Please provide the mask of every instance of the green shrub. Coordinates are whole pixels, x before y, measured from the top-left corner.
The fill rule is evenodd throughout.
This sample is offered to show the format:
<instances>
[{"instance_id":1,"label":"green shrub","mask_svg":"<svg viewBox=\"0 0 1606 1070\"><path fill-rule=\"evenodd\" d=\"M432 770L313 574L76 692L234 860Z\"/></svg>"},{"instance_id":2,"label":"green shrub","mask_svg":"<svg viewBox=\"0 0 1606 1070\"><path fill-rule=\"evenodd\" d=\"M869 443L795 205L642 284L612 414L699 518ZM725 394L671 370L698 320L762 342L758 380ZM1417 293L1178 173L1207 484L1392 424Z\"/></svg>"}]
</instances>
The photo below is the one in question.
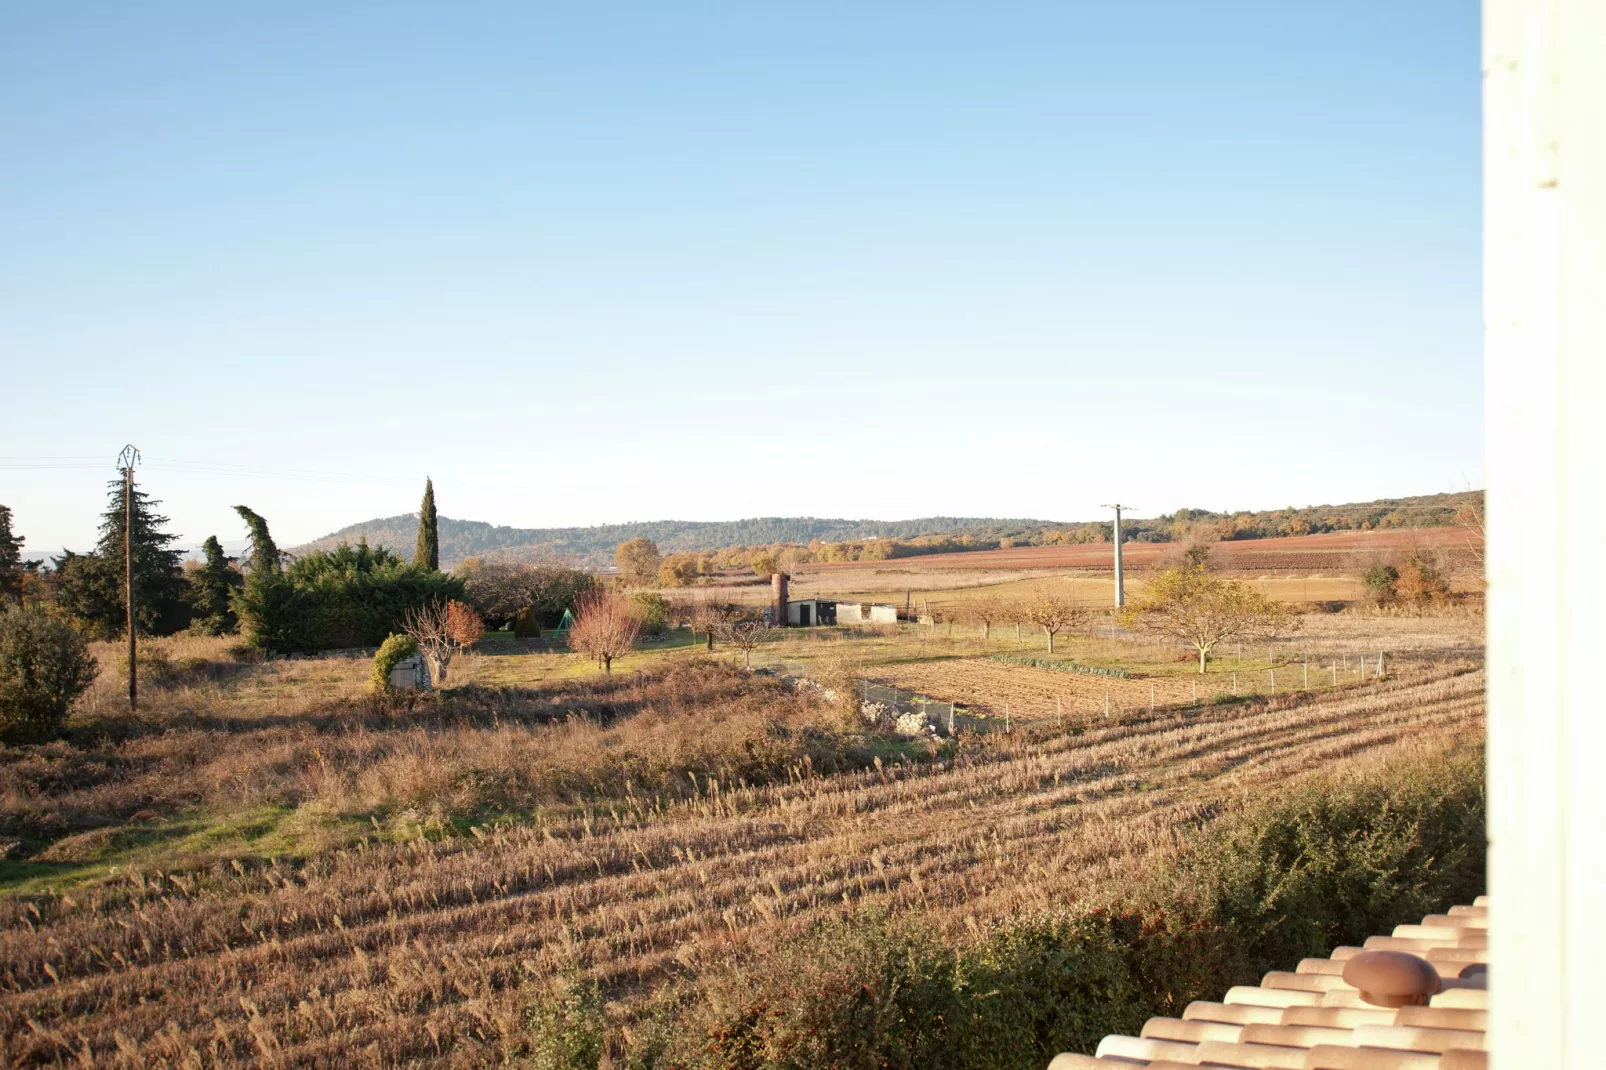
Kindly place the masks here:
<instances>
[{"instance_id":1,"label":"green shrub","mask_svg":"<svg viewBox=\"0 0 1606 1070\"><path fill-rule=\"evenodd\" d=\"M1354 777L1300 786L1221 824L1187 857L1178 893L1186 908L1231 931L1233 947L1246 959L1243 976L1251 977L1268 969L1288 969L1302 957L1326 955L1332 947L1388 932L1397 924L1472 898L1486 891L1485 801L1481 752L1471 751L1400 767L1382 776Z\"/></svg>"},{"instance_id":2,"label":"green shrub","mask_svg":"<svg viewBox=\"0 0 1606 1070\"><path fill-rule=\"evenodd\" d=\"M375 655L370 679L373 690L377 692L385 692L391 690L389 675L392 669L400 662L418 654L418 644L412 636L401 634L394 634L386 638Z\"/></svg>"},{"instance_id":3,"label":"green shrub","mask_svg":"<svg viewBox=\"0 0 1606 1070\"><path fill-rule=\"evenodd\" d=\"M596 982L584 982L571 978L559 983L555 988L527 1008L524 1016L529 1052L524 1064L538 1070L575 1070L599 1067L604 1054L605 1022L603 1001Z\"/></svg>"},{"instance_id":4,"label":"green shrub","mask_svg":"<svg viewBox=\"0 0 1606 1070\"><path fill-rule=\"evenodd\" d=\"M632 606L641 621L641 633L648 635L659 635L667 630L670 603L662 596L651 592L640 592L631 595Z\"/></svg>"},{"instance_id":5,"label":"green shrub","mask_svg":"<svg viewBox=\"0 0 1606 1070\"><path fill-rule=\"evenodd\" d=\"M9 607L0 612L0 741L27 742L51 737L58 733L73 702L92 684L98 667L84 640L71 626L34 608Z\"/></svg>"},{"instance_id":6,"label":"green shrub","mask_svg":"<svg viewBox=\"0 0 1606 1070\"><path fill-rule=\"evenodd\" d=\"M1363 582L1368 599L1375 604L1380 605L1392 602L1398 597L1399 570L1391 565L1375 565L1366 569L1363 575Z\"/></svg>"}]
</instances>

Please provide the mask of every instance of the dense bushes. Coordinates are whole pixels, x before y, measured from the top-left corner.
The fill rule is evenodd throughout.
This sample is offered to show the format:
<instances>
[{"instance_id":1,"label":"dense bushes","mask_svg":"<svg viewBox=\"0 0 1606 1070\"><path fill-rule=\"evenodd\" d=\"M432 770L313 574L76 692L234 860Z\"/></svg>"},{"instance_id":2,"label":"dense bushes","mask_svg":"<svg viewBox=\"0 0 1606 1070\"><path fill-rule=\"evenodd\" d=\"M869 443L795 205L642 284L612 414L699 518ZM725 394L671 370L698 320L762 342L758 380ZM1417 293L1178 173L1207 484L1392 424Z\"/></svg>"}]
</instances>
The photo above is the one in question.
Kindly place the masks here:
<instances>
[{"instance_id":1,"label":"dense bushes","mask_svg":"<svg viewBox=\"0 0 1606 1070\"><path fill-rule=\"evenodd\" d=\"M400 662L419 653L418 643L412 636L404 634L392 634L382 643L373 660L370 681L373 691L384 692L391 690L390 672Z\"/></svg>"},{"instance_id":2,"label":"dense bushes","mask_svg":"<svg viewBox=\"0 0 1606 1070\"><path fill-rule=\"evenodd\" d=\"M279 572L253 569L236 604L243 631L254 644L274 652L314 652L326 649L377 645L399 627L406 612L433 602L463 597L463 582L445 574L412 566L384 548L371 548L361 542L357 547L342 546L333 551L315 551L296 560Z\"/></svg>"},{"instance_id":3,"label":"dense bushes","mask_svg":"<svg viewBox=\"0 0 1606 1070\"><path fill-rule=\"evenodd\" d=\"M703 1038L700 1060L723 1070L798 1067L1040 1068L1060 1050L1091 1051L1108 1032L1136 1033L1151 1014L1178 1015L1192 999L1219 999L1231 985L1253 983L1269 969L1291 969L1303 956L1318 955L1475 896L1484 890L1484 803L1480 754L1433 757L1384 775L1319 782L1221 821L1190 852L1148 872L1119 908L1081 906L1000 924L965 946L955 946L916 920L861 917L826 923L755 967L713 982L691 1033Z\"/></svg>"},{"instance_id":4,"label":"dense bushes","mask_svg":"<svg viewBox=\"0 0 1606 1070\"><path fill-rule=\"evenodd\" d=\"M7 742L28 742L53 736L60 728L74 700L93 682L97 669L95 659L89 655L85 641L69 624L51 617L39 610L10 607L0 610L0 740Z\"/></svg>"}]
</instances>

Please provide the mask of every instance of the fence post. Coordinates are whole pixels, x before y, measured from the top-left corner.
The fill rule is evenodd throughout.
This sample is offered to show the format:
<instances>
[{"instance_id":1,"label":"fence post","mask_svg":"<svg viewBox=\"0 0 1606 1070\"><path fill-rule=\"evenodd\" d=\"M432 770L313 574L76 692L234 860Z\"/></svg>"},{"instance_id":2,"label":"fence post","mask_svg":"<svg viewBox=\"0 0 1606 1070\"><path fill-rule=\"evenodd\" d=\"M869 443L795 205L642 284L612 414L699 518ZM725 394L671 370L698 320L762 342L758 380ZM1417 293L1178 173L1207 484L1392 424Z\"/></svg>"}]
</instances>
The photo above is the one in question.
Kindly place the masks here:
<instances>
[{"instance_id":1,"label":"fence post","mask_svg":"<svg viewBox=\"0 0 1606 1070\"><path fill-rule=\"evenodd\" d=\"M1337 665L1335 660L1332 664L1332 687L1336 690L1337 682Z\"/></svg>"},{"instance_id":2,"label":"fence post","mask_svg":"<svg viewBox=\"0 0 1606 1070\"><path fill-rule=\"evenodd\" d=\"M947 721L948 727L948 734L950 738L954 738L954 703L950 701L950 708Z\"/></svg>"},{"instance_id":3,"label":"fence post","mask_svg":"<svg viewBox=\"0 0 1606 1070\"><path fill-rule=\"evenodd\" d=\"M1197 691L1197 681L1195 680L1191 681L1192 691L1192 704L1197 706L1198 702Z\"/></svg>"},{"instance_id":4,"label":"fence post","mask_svg":"<svg viewBox=\"0 0 1606 1070\"><path fill-rule=\"evenodd\" d=\"M1151 681L1151 696L1150 709L1151 715L1155 712L1155 686Z\"/></svg>"},{"instance_id":5,"label":"fence post","mask_svg":"<svg viewBox=\"0 0 1606 1070\"><path fill-rule=\"evenodd\" d=\"M1056 723L1057 727L1063 727L1063 721L1061 697L1056 694Z\"/></svg>"},{"instance_id":6,"label":"fence post","mask_svg":"<svg viewBox=\"0 0 1606 1070\"><path fill-rule=\"evenodd\" d=\"M1238 693L1236 675L1235 671L1232 675L1232 693L1236 696Z\"/></svg>"},{"instance_id":7,"label":"fence post","mask_svg":"<svg viewBox=\"0 0 1606 1070\"><path fill-rule=\"evenodd\" d=\"M1276 693L1275 682L1275 669L1269 670L1270 682L1270 688L1273 695Z\"/></svg>"},{"instance_id":8,"label":"fence post","mask_svg":"<svg viewBox=\"0 0 1606 1070\"><path fill-rule=\"evenodd\" d=\"M1308 659L1303 662L1303 689L1308 691L1309 687Z\"/></svg>"},{"instance_id":9,"label":"fence post","mask_svg":"<svg viewBox=\"0 0 1606 1070\"><path fill-rule=\"evenodd\" d=\"M1106 719L1109 717L1110 710L1109 701L1109 693L1107 690L1104 697L1104 715Z\"/></svg>"},{"instance_id":10,"label":"fence post","mask_svg":"<svg viewBox=\"0 0 1606 1070\"><path fill-rule=\"evenodd\" d=\"M1384 654L1380 651L1378 655L1378 668L1377 675L1380 679L1384 674Z\"/></svg>"},{"instance_id":11,"label":"fence post","mask_svg":"<svg viewBox=\"0 0 1606 1070\"><path fill-rule=\"evenodd\" d=\"M1005 707L1006 719L1006 734L1011 733L1012 731L1012 718L1010 705L1006 703Z\"/></svg>"}]
</instances>

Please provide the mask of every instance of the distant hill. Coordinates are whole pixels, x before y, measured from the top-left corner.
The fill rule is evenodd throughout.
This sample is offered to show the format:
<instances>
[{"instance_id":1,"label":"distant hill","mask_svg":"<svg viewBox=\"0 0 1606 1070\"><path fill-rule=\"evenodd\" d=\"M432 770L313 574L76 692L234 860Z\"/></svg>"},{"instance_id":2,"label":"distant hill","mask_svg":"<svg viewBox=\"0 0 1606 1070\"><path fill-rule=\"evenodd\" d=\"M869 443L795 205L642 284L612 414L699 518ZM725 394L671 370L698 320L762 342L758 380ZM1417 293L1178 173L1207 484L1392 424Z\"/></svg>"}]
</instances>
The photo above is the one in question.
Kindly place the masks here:
<instances>
[{"instance_id":1,"label":"distant hill","mask_svg":"<svg viewBox=\"0 0 1606 1070\"><path fill-rule=\"evenodd\" d=\"M441 563L447 569L472 556L521 561L557 561L595 569L609 568L618 543L637 537L652 539L664 553L726 549L732 547L887 540L952 539L973 550L990 546L1093 541L1108 536L1108 520L1073 522L1030 519L931 517L894 521L791 517L755 518L725 522L655 521L585 527L526 529L439 517ZM1453 523L1460 508L1482 498L1479 491L1276 510L1225 512L1195 509L1128 521L1123 530L1127 540L1167 542L1188 525L1207 525L1215 538L1248 539L1337 531L1433 527ZM364 539L410 556L416 537L416 513L359 522L291 550L327 549Z\"/></svg>"},{"instance_id":2,"label":"distant hill","mask_svg":"<svg viewBox=\"0 0 1606 1070\"><path fill-rule=\"evenodd\" d=\"M610 568L617 544L639 536L650 539L665 553L782 543L834 542L873 539L904 539L930 535L971 534L985 538L1024 537L1051 524L1045 521L1020 519L935 517L898 521L828 519L807 517L746 519L726 522L658 521L569 528L524 529L439 516L441 566L448 568L474 555L521 561L560 561L589 568ZM290 551L298 553L314 549L331 549L343 542L354 543L360 538L410 556L417 537L416 513L355 523Z\"/></svg>"}]
</instances>

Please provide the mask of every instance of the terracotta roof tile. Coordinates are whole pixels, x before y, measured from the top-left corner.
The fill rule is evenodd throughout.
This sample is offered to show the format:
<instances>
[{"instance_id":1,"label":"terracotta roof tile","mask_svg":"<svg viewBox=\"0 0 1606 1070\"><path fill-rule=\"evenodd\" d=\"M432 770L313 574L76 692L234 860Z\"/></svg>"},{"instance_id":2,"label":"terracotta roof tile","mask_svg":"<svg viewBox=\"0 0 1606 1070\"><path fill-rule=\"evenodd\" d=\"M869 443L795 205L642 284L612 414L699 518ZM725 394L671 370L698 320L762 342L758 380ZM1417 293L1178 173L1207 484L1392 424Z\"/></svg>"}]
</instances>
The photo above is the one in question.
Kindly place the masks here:
<instances>
[{"instance_id":1,"label":"terracotta roof tile","mask_svg":"<svg viewBox=\"0 0 1606 1070\"><path fill-rule=\"evenodd\" d=\"M1204 1067L1289 1070L1487 1070L1485 1030L1487 1022L1487 896L1481 896L1471 905L1458 906L1367 940L1364 948L1339 947L1327 959L1303 959L1295 970L1266 973L1260 985L1231 987L1219 1004L1200 1000L1188 1005L1180 1019L1150 1018L1139 1037L1109 1036L1099 1046L1097 1056L1066 1054L1056 1057L1049 1070L1116 1070L1137 1067L1160 1070ZM1341 976L1346 964L1364 951L1404 952L1426 960L1438 974L1441 990L1427 997L1427 1004L1393 1008L1371 1004ZM1384 955L1355 967L1360 982L1371 986L1367 971L1395 968ZM1408 986L1420 983L1410 960L1396 960L1405 966Z\"/></svg>"}]
</instances>

